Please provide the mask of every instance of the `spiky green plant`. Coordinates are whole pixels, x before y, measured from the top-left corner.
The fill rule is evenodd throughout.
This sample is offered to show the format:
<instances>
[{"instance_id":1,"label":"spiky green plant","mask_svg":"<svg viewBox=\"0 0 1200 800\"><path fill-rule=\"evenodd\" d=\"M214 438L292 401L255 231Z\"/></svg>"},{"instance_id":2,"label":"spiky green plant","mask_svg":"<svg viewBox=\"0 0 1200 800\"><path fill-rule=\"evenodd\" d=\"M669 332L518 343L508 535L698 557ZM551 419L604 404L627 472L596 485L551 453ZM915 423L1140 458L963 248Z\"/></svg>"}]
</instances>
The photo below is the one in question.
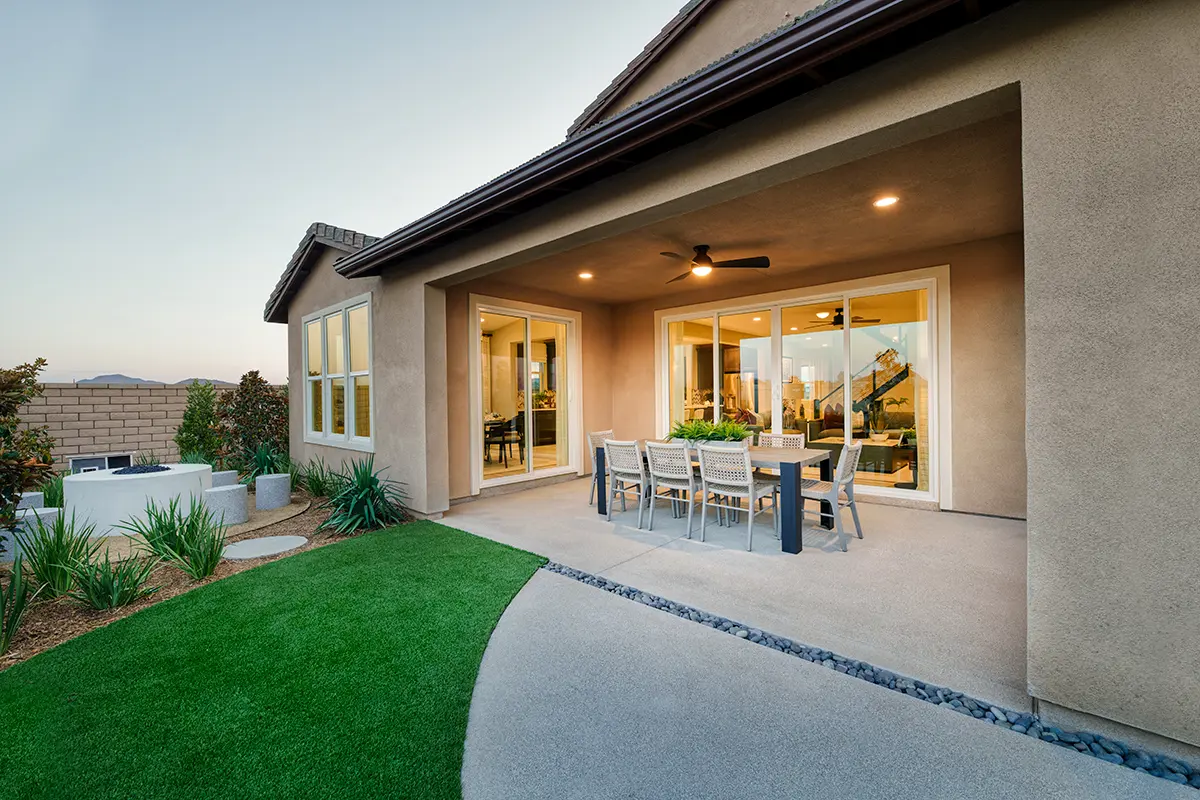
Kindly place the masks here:
<instances>
[{"instance_id":1,"label":"spiky green plant","mask_svg":"<svg viewBox=\"0 0 1200 800\"><path fill-rule=\"evenodd\" d=\"M222 557L226 538L223 520L219 520L196 498L192 496L187 514L181 512L179 497L170 501L166 507L161 507L152 501L147 505L145 521L135 518L126 521L117 526L133 536L140 536L147 550L160 559L177 567L194 580L200 580L213 574Z\"/></svg>"},{"instance_id":2,"label":"spiky green plant","mask_svg":"<svg viewBox=\"0 0 1200 800\"><path fill-rule=\"evenodd\" d=\"M98 610L110 609L132 603L157 591L157 587L144 586L158 563L156 558L141 559L131 558L113 564L106 550L102 560L88 562L74 567L73 574L76 588L70 593L71 597L86 605Z\"/></svg>"},{"instance_id":3,"label":"spiky green plant","mask_svg":"<svg viewBox=\"0 0 1200 800\"><path fill-rule=\"evenodd\" d=\"M15 559L7 590L0 581L0 655L6 653L20 625L29 602L35 598L38 592L31 593L29 584L24 574L22 556Z\"/></svg>"},{"instance_id":4,"label":"spiky green plant","mask_svg":"<svg viewBox=\"0 0 1200 800\"><path fill-rule=\"evenodd\" d=\"M669 437L697 441L741 441L752 436L751 431L743 424L729 420L722 420L714 424L706 420L689 420L687 421L676 421L669 432Z\"/></svg>"},{"instance_id":5,"label":"spiky green plant","mask_svg":"<svg viewBox=\"0 0 1200 800\"><path fill-rule=\"evenodd\" d=\"M196 465L203 464L212 465L216 459L210 457L200 451L189 451L181 454L180 459L180 464L192 464Z\"/></svg>"},{"instance_id":6,"label":"spiky green plant","mask_svg":"<svg viewBox=\"0 0 1200 800\"><path fill-rule=\"evenodd\" d=\"M327 465L321 457L317 456L305 467L300 486L306 490L311 496L320 498L327 497L334 492L341 477L341 473Z\"/></svg>"},{"instance_id":7,"label":"spiky green plant","mask_svg":"<svg viewBox=\"0 0 1200 800\"><path fill-rule=\"evenodd\" d=\"M405 503L407 497L400 482L382 477L384 470L374 471L374 455L354 460L338 484L336 489L320 507L332 510L332 514L319 526L318 530L326 529L340 535L347 535L363 531L376 529L406 521L409 515Z\"/></svg>"},{"instance_id":8,"label":"spiky green plant","mask_svg":"<svg viewBox=\"0 0 1200 800\"><path fill-rule=\"evenodd\" d=\"M139 466L158 466L162 463L160 459L155 453L148 451L140 451L137 456L135 463Z\"/></svg>"},{"instance_id":9,"label":"spiky green plant","mask_svg":"<svg viewBox=\"0 0 1200 800\"><path fill-rule=\"evenodd\" d=\"M73 586L73 568L92 559L102 544L99 540L92 538L96 526L92 524L77 525L74 511L69 518L63 513L57 514L49 524L39 516L33 526L17 533L16 537L29 569L36 581L39 591L52 598L67 595Z\"/></svg>"},{"instance_id":10,"label":"spiky green plant","mask_svg":"<svg viewBox=\"0 0 1200 800\"><path fill-rule=\"evenodd\" d=\"M146 548L161 559L168 559L167 553L179 551L181 544L181 540L185 519L180 509L180 499L178 496L169 500L166 505L161 506L153 500L148 501L145 511L145 520L134 517L115 526L124 531L131 537L140 537Z\"/></svg>"},{"instance_id":11,"label":"spiky green plant","mask_svg":"<svg viewBox=\"0 0 1200 800\"><path fill-rule=\"evenodd\" d=\"M284 462L287 456L281 454L270 444L265 443L260 445L252 452L247 453L241 482L252 486L256 478L262 475L277 474L281 472L286 465Z\"/></svg>"},{"instance_id":12,"label":"spiky green plant","mask_svg":"<svg viewBox=\"0 0 1200 800\"><path fill-rule=\"evenodd\" d=\"M63 474L56 474L46 478L37 489L43 493L43 505L48 508L64 508L64 496Z\"/></svg>"}]
</instances>

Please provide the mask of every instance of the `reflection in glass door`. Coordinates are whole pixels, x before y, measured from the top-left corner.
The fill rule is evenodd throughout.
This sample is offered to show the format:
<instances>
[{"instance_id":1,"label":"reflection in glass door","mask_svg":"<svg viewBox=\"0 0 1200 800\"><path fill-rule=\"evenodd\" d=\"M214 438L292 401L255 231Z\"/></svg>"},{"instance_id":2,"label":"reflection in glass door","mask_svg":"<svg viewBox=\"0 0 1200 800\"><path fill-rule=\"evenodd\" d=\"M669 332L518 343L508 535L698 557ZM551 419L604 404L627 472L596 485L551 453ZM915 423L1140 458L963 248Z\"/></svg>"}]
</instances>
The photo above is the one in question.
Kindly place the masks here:
<instances>
[{"instance_id":1,"label":"reflection in glass door","mask_svg":"<svg viewBox=\"0 0 1200 800\"><path fill-rule=\"evenodd\" d=\"M670 322L667 331L669 389L668 394L669 413L671 422L698 420L714 421L713 321L711 316Z\"/></svg>"},{"instance_id":2,"label":"reflection in glass door","mask_svg":"<svg viewBox=\"0 0 1200 800\"><path fill-rule=\"evenodd\" d=\"M728 315L719 316L721 389L720 396L722 418L742 423L755 433L772 430L771 314L769 309Z\"/></svg>"},{"instance_id":3,"label":"reflection in glass door","mask_svg":"<svg viewBox=\"0 0 1200 800\"><path fill-rule=\"evenodd\" d=\"M568 443L568 420L566 404L566 368L567 328L565 323L547 321L534 318L530 324L530 401L531 431L530 440L532 456L530 460L532 470L552 469L569 464Z\"/></svg>"},{"instance_id":4,"label":"reflection in glass door","mask_svg":"<svg viewBox=\"0 0 1200 800\"><path fill-rule=\"evenodd\" d=\"M800 306L783 307L782 312L782 363L781 374L782 396L782 432L804 434L809 447L840 450L843 435L844 397L844 331L841 319L834 316L836 304L825 303ZM817 478L819 470L815 467L805 467L804 478Z\"/></svg>"}]
</instances>

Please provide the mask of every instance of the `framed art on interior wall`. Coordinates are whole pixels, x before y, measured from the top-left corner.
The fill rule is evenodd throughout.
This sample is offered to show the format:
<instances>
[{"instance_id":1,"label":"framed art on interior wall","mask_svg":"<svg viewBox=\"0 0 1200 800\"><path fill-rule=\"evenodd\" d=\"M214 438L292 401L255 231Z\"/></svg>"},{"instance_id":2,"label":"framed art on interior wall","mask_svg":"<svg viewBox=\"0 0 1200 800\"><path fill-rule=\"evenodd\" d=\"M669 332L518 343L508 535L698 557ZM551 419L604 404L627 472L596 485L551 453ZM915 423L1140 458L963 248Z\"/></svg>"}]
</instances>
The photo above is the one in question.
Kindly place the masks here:
<instances>
[{"instance_id":1,"label":"framed art on interior wall","mask_svg":"<svg viewBox=\"0 0 1200 800\"><path fill-rule=\"evenodd\" d=\"M782 373L781 382L784 384L791 384L793 381L793 359L790 357L782 357Z\"/></svg>"}]
</instances>

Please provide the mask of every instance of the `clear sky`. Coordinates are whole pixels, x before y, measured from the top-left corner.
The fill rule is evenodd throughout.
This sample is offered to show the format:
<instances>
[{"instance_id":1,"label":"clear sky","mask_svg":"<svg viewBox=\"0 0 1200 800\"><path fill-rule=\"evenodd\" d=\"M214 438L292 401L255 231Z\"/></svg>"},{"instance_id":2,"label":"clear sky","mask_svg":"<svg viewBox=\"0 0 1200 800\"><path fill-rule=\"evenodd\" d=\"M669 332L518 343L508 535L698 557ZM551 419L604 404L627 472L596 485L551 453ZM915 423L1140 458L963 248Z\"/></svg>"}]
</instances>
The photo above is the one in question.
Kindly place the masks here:
<instances>
[{"instance_id":1,"label":"clear sky","mask_svg":"<svg viewBox=\"0 0 1200 800\"><path fill-rule=\"evenodd\" d=\"M0 215L5 233L0 249L0 367L44 356L50 361L44 381L73 380L111 371L166 382L196 376L235 380L247 369L259 369L273 382L286 377L286 328L261 322L266 299L309 223L321 221L376 235L385 234L560 142L568 125L675 13L684 0L511 0L499 3L362 0L215 0L200 3L153 0L0 0Z\"/></svg>"}]
</instances>

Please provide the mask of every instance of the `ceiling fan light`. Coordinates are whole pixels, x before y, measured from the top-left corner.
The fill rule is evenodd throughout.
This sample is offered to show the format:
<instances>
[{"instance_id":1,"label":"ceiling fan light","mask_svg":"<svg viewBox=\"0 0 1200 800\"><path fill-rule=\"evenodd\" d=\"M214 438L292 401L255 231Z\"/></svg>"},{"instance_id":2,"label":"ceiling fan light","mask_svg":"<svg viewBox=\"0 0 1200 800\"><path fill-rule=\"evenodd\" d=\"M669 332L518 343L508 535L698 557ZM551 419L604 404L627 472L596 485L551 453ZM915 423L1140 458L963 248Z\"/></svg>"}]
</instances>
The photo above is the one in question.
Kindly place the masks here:
<instances>
[{"instance_id":1,"label":"ceiling fan light","mask_svg":"<svg viewBox=\"0 0 1200 800\"><path fill-rule=\"evenodd\" d=\"M713 267L708 265L698 264L691 267L691 272L698 277L703 277L708 275L713 271Z\"/></svg>"},{"instance_id":2,"label":"ceiling fan light","mask_svg":"<svg viewBox=\"0 0 1200 800\"><path fill-rule=\"evenodd\" d=\"M824 320L830 316L830 312L826 311L818 312L816 314L816 318Z\"/></svg>"}]
</instances>

